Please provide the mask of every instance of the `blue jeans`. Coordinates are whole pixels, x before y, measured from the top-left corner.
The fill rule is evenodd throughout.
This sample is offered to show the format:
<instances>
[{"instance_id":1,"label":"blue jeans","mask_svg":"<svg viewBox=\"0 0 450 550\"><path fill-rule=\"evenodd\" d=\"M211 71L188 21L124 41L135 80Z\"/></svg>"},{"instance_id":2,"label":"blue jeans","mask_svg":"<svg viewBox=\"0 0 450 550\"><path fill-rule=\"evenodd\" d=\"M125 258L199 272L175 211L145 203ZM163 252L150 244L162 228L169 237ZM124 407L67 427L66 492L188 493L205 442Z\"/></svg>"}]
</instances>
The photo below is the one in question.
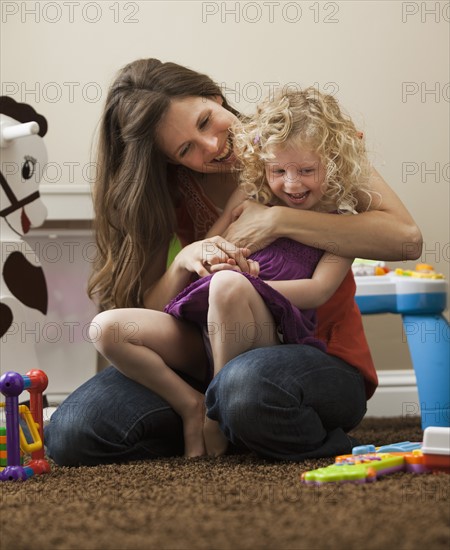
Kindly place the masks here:
<instances>
[{"instance_id":1,"label":"blue jeans","mask_svg":"<svg viewBox=\"0 0 450 550\"><path fill-rule=\"evenodd\" d=\"M360 422L366 411L364 380L359 371L338 358L328 355L313 347L300 345L283 345L249 351L229 362L212 381L206 391L207 416L218 421L223 432L234 445L254 451L265 457L295 461L306 458L332 456L351 452L353 441L346 433ZM55 412L45 430L45 440L48 454L60 465L89 465L179 455L183 453L183 435L181 419L164 400L146 388L125 377L113 367L109 367L89 380L68 397ZM190 384L201 390L197 383L184 377Z\"/></svg>"}]
</instances>

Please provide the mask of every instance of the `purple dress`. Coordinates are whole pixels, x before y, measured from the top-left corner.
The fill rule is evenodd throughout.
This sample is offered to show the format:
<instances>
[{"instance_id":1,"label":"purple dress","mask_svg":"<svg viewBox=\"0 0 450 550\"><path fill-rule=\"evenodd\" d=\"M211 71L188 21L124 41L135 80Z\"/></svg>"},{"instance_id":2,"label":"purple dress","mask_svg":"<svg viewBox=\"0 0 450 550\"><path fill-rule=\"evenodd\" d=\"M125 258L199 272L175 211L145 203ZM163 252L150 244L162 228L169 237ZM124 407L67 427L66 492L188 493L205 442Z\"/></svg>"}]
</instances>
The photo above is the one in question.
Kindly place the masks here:
<instances>
[{"instance_id":1,"label":"purple dress","mask_svg":"<svg viewBox=\"0 0 450 550\"><path fill-rule=\"evenodd\" d=\"M264 282L264 280L292 280L310 278L323 254L323 250L317 249L286 238L279 238L265 248L251 255L250 258L259 262L260 270L259 276L255 277L246 273L239 273L249 280L260 295L271 312L284 344L306 344L314 346L324 351L326 347L322 341L314 337L316 326L316 320L315 309L301 310L294 306L280 293ZM197 280L189 285L166 306L164 311L178 318L198 324L204 334L207 323L209 284L213 274Z\"/></svg>"}]
</instances>

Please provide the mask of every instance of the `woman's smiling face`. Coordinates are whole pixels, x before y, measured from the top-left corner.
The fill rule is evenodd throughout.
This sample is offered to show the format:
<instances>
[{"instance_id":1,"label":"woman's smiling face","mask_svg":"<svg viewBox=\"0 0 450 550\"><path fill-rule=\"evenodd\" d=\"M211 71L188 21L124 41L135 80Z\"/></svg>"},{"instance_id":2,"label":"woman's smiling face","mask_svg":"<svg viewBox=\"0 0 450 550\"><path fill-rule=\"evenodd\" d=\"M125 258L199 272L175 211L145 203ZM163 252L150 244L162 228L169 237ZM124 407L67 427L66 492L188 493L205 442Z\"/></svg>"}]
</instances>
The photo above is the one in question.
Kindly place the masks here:
<instances>
[{"instance_id":1,"label":"woman's smiling face","mask_svg":"<svg viewBox=\"0 0 450 550\"><path fill-rule=\"evenodd\" d=\"M208 173L231 171L236 162L233 151L230 127L237 121L237 117L222 106L223 99L219 96L207 97L196 96L172 100L170 107L163 117L159 126L157 142L160 149L172 163L181 164L197 172Z\"/></svg>"}]
</instances>

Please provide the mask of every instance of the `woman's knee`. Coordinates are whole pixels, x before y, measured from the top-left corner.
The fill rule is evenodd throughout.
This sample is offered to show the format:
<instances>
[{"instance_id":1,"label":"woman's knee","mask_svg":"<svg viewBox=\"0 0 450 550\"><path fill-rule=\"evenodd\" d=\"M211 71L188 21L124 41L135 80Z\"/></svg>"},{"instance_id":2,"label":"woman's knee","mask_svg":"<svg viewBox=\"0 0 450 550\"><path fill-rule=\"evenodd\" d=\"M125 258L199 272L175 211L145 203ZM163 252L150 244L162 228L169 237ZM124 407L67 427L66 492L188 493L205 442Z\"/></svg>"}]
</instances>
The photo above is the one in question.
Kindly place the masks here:
<instances>
[{"instance_id":1,"label":"woman's knee","mask_svg":"<svg viewBox=\"0 0 450 550\"><path fill-rule=\"evenodd\" d=\"M205 396L208 415L221 420L233 431L251 430L254 422L263 421L264 409L279 401L288 406L289 396L270 379L265 373L264 365L271 366L267 356L261 348L241 355L229 362L217 375L210 384Z\"/></svg>"},{"instance_id":2,"label":"woman's knee","mask_svg":"<svg viewBox=\"0 0 450 550\"><path fill-rule=\"evenodd\" d=\"M69 466L74 466L82 464L89 464L87 457L87 451L90 445L89 426L81 414L71 407L64 407L63 405L53 414L49 423L44 429L44 440L47 453L58 465Z\"/></svg>"},{"instance_id":3,"label":"woman's knee","mask_svg":"<svg viewBox=\"0 0 450 550\"><path fill-rule=\"evenodd\" d=\"M315 371L314 365L320 362L324 355L320 350L307 346L286 345L254 349L247 352L230 361L217 375L212 381L206 393L206 403L208 414L222 420L235 430L252 429L251 423L272 423L276 413L284 422L295 421L308 406L308 393L316 390L315 386L308 389L311 373Z\"/></svg>"}]
</instances>

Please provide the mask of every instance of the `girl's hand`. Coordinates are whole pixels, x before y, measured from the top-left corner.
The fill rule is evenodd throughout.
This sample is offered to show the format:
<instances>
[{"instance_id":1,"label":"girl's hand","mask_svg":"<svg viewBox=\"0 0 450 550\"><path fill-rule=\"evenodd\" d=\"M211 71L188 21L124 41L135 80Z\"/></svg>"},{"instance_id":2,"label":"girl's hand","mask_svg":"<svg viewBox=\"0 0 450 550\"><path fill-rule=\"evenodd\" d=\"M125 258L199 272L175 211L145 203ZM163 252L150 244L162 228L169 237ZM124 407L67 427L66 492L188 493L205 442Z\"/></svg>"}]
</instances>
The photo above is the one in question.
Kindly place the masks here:
<instances>
[{"instance_id":1,"label":"girl's hand","mask_svg":"<svg viewBox=\"0 0 450 550\"><path fill-rule=\"evenodd\" d=\"M233 259L229 259L227 263L221 263L214 265L210 267L210 273L214 273L223 270L233 270L242 272L238 265L237 266ZM259 275L260 267L258 262L254 260L247 259L249 269L248 273L256 278Z\"/></svg>"},{"instance_id":2,"label":"girl's hand","mask_svg":"<svg viewBox=\"0 0 450 550\"><path fill-rule=\"evenodd\" d=\"M224 232L224 237L228 240L250 249L252 253L265 247L274 241L278 236L276 235L273 215L276 207L271 208L251 200L247 200L243 202L232 211L232 222Z\"/></svg>"},{"instance_id":3,"label":"girl's hand","mask_svg":"<svg viewBox=\"0 0 450 550\"><path fill-rule=\"evenodd\" d=\"M183 248L176 257L174 261L180 267L191 273L195 273L201 277L209 275L213 267L222 265L222 270L225 265L232 269L238 269L245 272L251 273L255 270L255 266L245 258L250 255L250 250L246 248L242 248L238 247L219 236L215 236L191 244Z\"/></svg>"}]
</instances>

